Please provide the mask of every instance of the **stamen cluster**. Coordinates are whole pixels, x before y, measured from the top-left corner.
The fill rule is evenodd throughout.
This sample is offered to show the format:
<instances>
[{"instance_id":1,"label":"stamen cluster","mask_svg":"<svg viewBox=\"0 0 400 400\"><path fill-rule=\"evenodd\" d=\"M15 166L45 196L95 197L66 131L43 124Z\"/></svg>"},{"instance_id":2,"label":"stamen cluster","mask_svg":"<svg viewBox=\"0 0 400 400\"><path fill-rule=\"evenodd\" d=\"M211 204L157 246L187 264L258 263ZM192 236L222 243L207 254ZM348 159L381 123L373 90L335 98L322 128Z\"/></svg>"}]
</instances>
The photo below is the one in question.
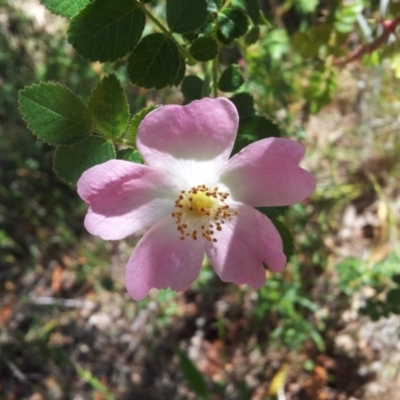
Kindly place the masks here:
<instances>
[{"instance_id":1,"label":"stamen cluster","mask_svg":"<svg viewBox=\"0 0 400 400\"><path fill-rule=\"evenodd\" d=\"M204 239L214 242L218 240L214 237L215 231L221 231L224 223L232 220L233 216L237 215L237 211L229 211L230 207L225 202L229 195L229 193L219 191L218 186L211 189L204 185L199 185L187 191L182 190L175 202L176 211L172 212L171 215L175 220L178 232L181 234L180 239L184 241L186 237L190 237L196 241L198 237L199 232Z\"/></svg>"}]
</instances>

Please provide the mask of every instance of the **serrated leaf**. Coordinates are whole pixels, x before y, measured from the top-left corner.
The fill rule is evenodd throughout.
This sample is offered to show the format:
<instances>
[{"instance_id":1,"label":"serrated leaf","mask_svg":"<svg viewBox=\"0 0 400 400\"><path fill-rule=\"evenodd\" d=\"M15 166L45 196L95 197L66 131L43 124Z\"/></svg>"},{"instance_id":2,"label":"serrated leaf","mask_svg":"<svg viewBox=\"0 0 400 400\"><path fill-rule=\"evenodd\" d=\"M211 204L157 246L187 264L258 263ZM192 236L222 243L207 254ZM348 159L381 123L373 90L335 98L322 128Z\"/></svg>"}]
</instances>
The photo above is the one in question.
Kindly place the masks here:
<instances>
[{"instance_id":1,"label":"serrated leaf","mask_svg":"<svg viewBox=\"0 0 400 400\"><path fill-rule=\"evenodd\" d=\"M137 44L142 34L145 24L145 15L143 10L138 7L134 1L118 0L95 0L86 7L85 9L72 19L68 32L68 40L79 54L83 57L91 61L114 61L128 54Z\"/></svg>"},{"instance_id":2,"label":"serrated leaf","mask_svg":"<svg viewBox=\"0 0 400 400\"><path fill-rule=\"evenodd\" d=\"M138 151L134 149L130 148L126 148L128 149L124 149L117 151L116 156L117 159L134 162L134 163L143 164L143 161Z\"/></svg>"},{"instance_id":3,"label":"serrated leaf","mask_svg":"<svg viewBox=\"0 0 400 400\"><path fill-rule=\"evenodd\" d=\"M233 5L241 8L247 12L252 21L254 25L258 25L260 22L260 5L258 0L233 0L232 3Z\"/></svg>"},{"instance_id":4,"label":"serrated leaf","mask_svg":"<svg viewBox=\"0 0 400 400\"><path fill-rule=\"evenodd\" d=\"M54 167L55 171L60 178L70 183L75 184L84 171L95 165L100 164L111 159L114 159L116 154L114 146L112 142L96 136L91 136L82 142L72 146L57 147L54 156Z\"/></svg>"},{"instance_id":5,"label":"serrated leaf","mask_svg":"<svg viewBox=\"0 0 400 400\"><path fill-rule=\"evenodd\" d=\"M255 115L254 101L253 97L250 93L244 92L240 93L238 93L229 98L229 100L233 102L238 112L240 119L253 116Z\"/></svg>"},{"instance_id":6,"label":"serrated leaf","mask_svg":"<svg viewBox=\"0 0 400 400\"><path fill-rule=\"evenodd\" d=\"M222 74L218 82L218 86L219 90L226 92L232 92L237 90L244 82L244 80L240 69L238 65L234 64L225 69Z\"/></svg>"},{"instance_id":7,"label":"serrated leaf","mask_svg":"<svg viewBox=\"0 0 400 400\"><path fill-rule=\"evenodd\" d=\"M92 119L90 114L83 102L71 91L66 87L60 84L48 83L40 83L25 88L19 92L19 99L20 109L24 119L27 123L28 127L40 140L53 145L71 145L79 142L85 139L90 133L92 126Z\"/></svg>"},{"instance_id":8,"label":"serrated leaf","mask_svg":"<svg viewBox=\"0 0 400 400\"><path fill-rule=\"evenodd\" d=\"M262 139L270 137L280 137L281 133L279 128L277 124L271 120L263 116L257 116L253 116L244 118L239 120L239 126L238 130L237 139L234 145L233 154L235 154L243 148L253 142Z\"/></svg>"},{"instance_id":9,"label":"serrated leaf","mask_svg":"<svg viewBox=\"0 0 400 400\"><path fill-rule=\"evenodd\" d=\"M203 26L207 20L209 15L207 0L167 0L166 5L167 24L172 31L178 33L186 33L197 30Z\"/></svg>"},{"instance_id":10,"label":"serrated leaf","mask_svg":"<svg viewBox=\"0 0 400 400\"><path fill-rule=\"evenodd\" d=\"M174 86L178 86L182 81L185 75L186 71L186 63L184 58L180 52L179 54L179 60L180 64L177 75L175 79L173 84Z\"/></svg>"},{"instance_id":11,"label":"serrated leaf","mask_svg":"<svg viewBox=\"0 0 400 400\"><path fill-rule=\"evenodd\" d=\"M178 351L180 363L180 368L190 387L194 392L198 396L202 399L209 399L210 394L206 383L203 376L196 367L186 354L183 351L179 350Z\"/></svg>"},{"instance_id":12,"label":"serrated leaf","mask_svg":"<svg viewBox=\"0 0 400 400\"><path fill-rule=\"evenodd\" d=\"M247 137L251 137L254 141L262 138L273 137L281 137L280 127L273 121L264 116L253 116L251 117L245 118L239 122L238 136Z\"/></svg>"},{"instance_id":13,"label":"serrated leaf","mask_svg":"<svg viewBox=\"0 0 400 400\"><path fill-rule=\"evenodd\" d=\"M92 0L40 0L40 3L44 5L48 10L55 14L65 17L73 17L88 4Z\"/></svg>"},{"instance_id":14,"label":"serrated leaf","mask_svg":"<svg viewBox=\"0 0 400 400\"><path fill-rule=\"evenodd\" d=\"M208 61L213 59L217 56L218 52L218 44L216 40L210 37L200 37L193 42L189 49L189 51L192 57L199 61Z\"/></svg>"},{"instance_id":15,"label":"serrated leaf","mask_svg":"<svg viewBox=\"0 0 400 400\"><path fill-rule=\"evenodd\" d=\"M228 8L218 15L218 29L217 34L219 39L224 43L228 44L232 42L233 40L242 36L247 32L249 23L247 17L243 11L238 8Z\"/></svg>"},{"instance_id":16,"label":"serrated leaf","mask_svg":"<svg viewBox=\"0 0 400 400\"><path fill-rule=\"evenodd\" d=\"M117 78L113 73L111 75L104 77L92 93L88 103L88 107L96 126L100 133L106 136L117 137L121 136L128 124L130 115L128 103L126 95L121 86Z\"/></svg>"},{"instance_id":17,"label":"serrated leaf","mask_svg":"<svg viewBox=\"0 0 400 400\"><path fill-rule=\"evenodd\" d=\"M270 220L272 221L279 233L282 239L283 245L283 251L288 260L294 253L294 240L293 236L288 229L280 220L276 219L275 219Z\"/></svg>"},{"instance_id":18,"label":"serrated leaf","mask_svg":"<svg viewBox=\"0 0 400 400\"><path fill-rule=\"evenodd\" d=\"M190 75L185 77L182 83L181 91L184 97L184 104L187 104L194 100L202 98L203 88L204 81L198 77L193 75Z\"/></svg>"},{"instance_id":19,"label":"serrated leaf","mask_svg":"<svg viewBox=\"0 0 400 400\"><path fill-rule=\"evenodd\" d=\"M146 36L142 39L129 57L127 70L128 75L132 82L137 84L145 88L151 88L160 89L167 86L171 86L175 84L181 70L181 57L179 51L175 42L163 34L159 33L155 33Z\"/></svg>"},{"instance_id":20,"label":"serrated leaf","mask_svg":"<svg viewBox=\"0 0 400 400\"><path fill-rule=\"evenodd\" d=\"M132 141L136 140L136 137L139 125L146 116L148 114L155 109L159 107L158 105L152 105L143 109L133 116L130 122L127 132L129 139Z\"/></svg>"}]
</instances>

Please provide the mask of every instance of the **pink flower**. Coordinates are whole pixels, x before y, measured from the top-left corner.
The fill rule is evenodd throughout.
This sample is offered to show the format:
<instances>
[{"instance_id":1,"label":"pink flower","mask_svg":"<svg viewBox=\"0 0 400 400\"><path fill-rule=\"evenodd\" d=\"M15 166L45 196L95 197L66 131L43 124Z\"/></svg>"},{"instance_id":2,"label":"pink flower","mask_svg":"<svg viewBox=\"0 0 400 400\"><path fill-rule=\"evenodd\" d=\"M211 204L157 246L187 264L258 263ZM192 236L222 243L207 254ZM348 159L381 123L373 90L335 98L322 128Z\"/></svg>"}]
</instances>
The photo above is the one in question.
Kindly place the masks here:
<instances>
[{"instance_id":1,"label":"pink flower","mask_svg":"<svg viewBox=\"0 0 400 400\"><path fill-rule=\"evenodd\" d=\"M281 238L271 221L253 207L291 205L309 196L315 190L315 180L308 172L298 166L305 150L298 142L281 138L267 138L251 144L229 159L238 127L238 114L233 104L225 98L205 98L185 106L169 105L158 108L147 115L140 125L137 140L137 148L144 160L144 165L118 160L112 160L87 170L78 181L78 193L89 206L84 225L89 232L106 240L118 240L145 228L150 228L137 245L128 263L126 271L126 287L131 297L136 300L143 299L151 288L170 288L177 291L185 290L197 278L205 252L220 279L240 284L246 284L256 289L262 287L265 281L264 262L273 271L281 271L286 263Z\"/></svg>"}]
</instances>

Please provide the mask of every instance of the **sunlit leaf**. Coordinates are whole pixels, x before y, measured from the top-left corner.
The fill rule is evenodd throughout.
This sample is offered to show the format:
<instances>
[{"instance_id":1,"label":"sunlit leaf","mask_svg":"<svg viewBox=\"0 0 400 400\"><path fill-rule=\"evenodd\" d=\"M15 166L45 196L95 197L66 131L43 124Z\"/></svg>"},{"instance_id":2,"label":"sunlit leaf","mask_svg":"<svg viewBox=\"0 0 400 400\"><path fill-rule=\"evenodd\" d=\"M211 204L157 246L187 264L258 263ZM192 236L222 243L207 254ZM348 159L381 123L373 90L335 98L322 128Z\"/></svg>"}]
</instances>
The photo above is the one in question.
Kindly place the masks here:
<instances>
[{"instance_id":1,"label":"sunlit leaf","mask_svg":"<svg viewBox=\"0 0 400 400\"><path fill-rule=\"evenodd\" d=\"M30 130L43 141L55 145L70 145L84 140L90 133L92 125L92 119L89 112L86 107L80 99L66 87L60 84L48 83L40 83L25 88L19 92L19 102L21 112Z\"/></svg>"},{"instance_id":2,"label":"sunlit leaf","mask_svg":"<svg viewBox=\"0 0 400 400\"><path fill-rule=\"evenodd\" d=\"M42 4L50 11L55 14L60 15L64 17L73 17L82 9L88 4L89 4L91 0L40 0L41 4Z\"/></svg>"},{"instance_id":3,"label":"sunlit leaf","mask_svg":"<svg viewBox=\"0 0 400 400\"><path fill-rule=\"evenodd\" d=\"M80 13L72 19L68 32L68 40L81 56L92 61L114 61L128 54L137 44L142 34L145 24L145 13L138 7L134 1L118 0L94 0Z\"/></svg>"},{"instance_id":4,"label":"sunlit leaf","mask_svg":"<svg viewBox=\"0 0 400 400\"><path fill-rule=\"evenodd\" d=\"M129 121L129 108L127 98L118 80L114 74L105 77L97 86L91 95L88 106L94 120L96 126L99 132L107 136L115 137L119 137L123 132L127 126Z\"/></svg>"}]
</instances>

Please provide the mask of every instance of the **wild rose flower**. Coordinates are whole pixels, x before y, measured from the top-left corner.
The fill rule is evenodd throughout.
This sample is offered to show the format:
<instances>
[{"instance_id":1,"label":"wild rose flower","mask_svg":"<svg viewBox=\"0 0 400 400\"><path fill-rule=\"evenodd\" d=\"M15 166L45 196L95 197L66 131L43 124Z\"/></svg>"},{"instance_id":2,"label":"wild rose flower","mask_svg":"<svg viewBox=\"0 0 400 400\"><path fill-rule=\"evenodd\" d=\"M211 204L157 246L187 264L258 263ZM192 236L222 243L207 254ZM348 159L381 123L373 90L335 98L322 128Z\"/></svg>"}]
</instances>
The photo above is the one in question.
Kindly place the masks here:
<instances>
[{"instance_id":1,"label":"wild rose flower","mask_svg":"<svg viewBox=\"0 0 400 400\"><path fill-rule=\"evenodd\" d=\"M304 149L297 141L281 138L267 138L251 144L229 159L237 133L238 115L235 107L229 100L222 98L205 98L185 106L169 105L161 107L148 114L140 124L137 137L137 148L144 160L144 165L118 160L111 160L85 171L78 182L78 193L89 206L84 225L89 232L106 240L118 240L146 228L150 228L138 243L128 263L126 271L126 287L131 297L136 300L144 299L151 288L170 288L177 291L185 290L198 275L205 252L214 269L222 280L251 286L256 289L262 287L265 281L264 263L273 271L281 271L286 263L281 237L270 220L253 207L291 205L304 199L314 191L315 179L298 165L304 154Z\"/></svg>"}]
</instances>

